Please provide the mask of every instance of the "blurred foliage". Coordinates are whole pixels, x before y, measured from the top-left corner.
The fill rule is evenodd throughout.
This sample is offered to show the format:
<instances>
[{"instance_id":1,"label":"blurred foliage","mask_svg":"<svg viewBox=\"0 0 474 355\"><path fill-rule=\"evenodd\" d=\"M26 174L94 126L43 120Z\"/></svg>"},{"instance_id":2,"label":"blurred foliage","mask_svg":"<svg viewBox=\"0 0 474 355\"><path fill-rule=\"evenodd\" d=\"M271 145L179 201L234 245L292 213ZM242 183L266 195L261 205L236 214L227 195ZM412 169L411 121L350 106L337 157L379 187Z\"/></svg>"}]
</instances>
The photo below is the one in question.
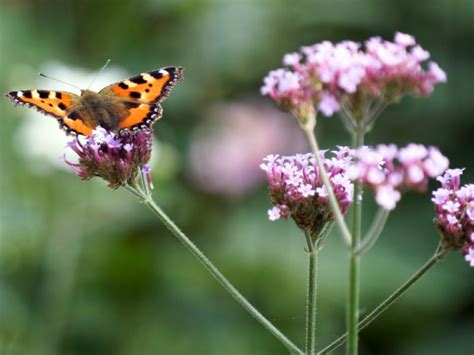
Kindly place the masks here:
<instances>
[{"instance_id":1,"label":"blurred foliage","mask_svg":"<svg viewBox=\"0 0 474 355\"><path fill-rule=\"evenodd\" d=\"M283 54L304 45L326 40L363 40L376 34L391 39L395 30L413 34L448 74L448 84L437 86L432 96L424 99L407 98L386 110L367 139L368 143L391 142L402 144L413 141L437 146L450 157L453 166L467 167L463 181L474 180L472 83L474 56L473 0L391 1L361 0L352 1L152 0L135 1L51 0L1 0L0 5L0 90L35 88L35 74L41 64L52 60L96 70L108 57L133 74L167 65L183 65L186 69L185 80L165 103L165 118L155 125L156 135L166 149L162 149L163 166L156 166L155 196L161 205L236 285L271 320L300 345L303 341L306 264L302 236L290 222L269 223L265 211L270 204L263 184L249 195L238 197L209 196L194 187L186 166L189 141L211 104L257 97L261 80L268 70L279 66ZM20 141L14 138L26 109L14 109L5 99L0 102L2 125L0 132L1 192L0 215L0 354L144 354L286 354L285 349L229 297L157 220L125 192L108 190L100 181L83 182L64 171L54 170L38 175L19 152ZM451 255L361 335L361 354L469 354L473 352L474 310L472 272L458 253ZM432 223L433 213L429 195L409 194L393 214L379 243L362 261L362 313L368 312L413 273L434 251L438 237ZM320 259L319 306L318 314L319 346L323 346L343 332L347 270L345 251L335 231ZM323 148L349 142L338 118L320 119L317 129ZM375 209L370 201L364 214L366 227ZM38 146L49 137L37 136Z\"/></svg>"}]
</instances>

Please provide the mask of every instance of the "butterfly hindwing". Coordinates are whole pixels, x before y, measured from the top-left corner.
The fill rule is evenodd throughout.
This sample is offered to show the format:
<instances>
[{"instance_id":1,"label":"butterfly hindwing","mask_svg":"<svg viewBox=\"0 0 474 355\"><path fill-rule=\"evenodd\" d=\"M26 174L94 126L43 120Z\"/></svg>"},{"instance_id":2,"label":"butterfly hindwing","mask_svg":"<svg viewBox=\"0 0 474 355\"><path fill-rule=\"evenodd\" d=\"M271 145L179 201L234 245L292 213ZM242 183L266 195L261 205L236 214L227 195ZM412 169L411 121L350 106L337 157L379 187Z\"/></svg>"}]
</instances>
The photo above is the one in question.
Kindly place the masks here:
<instances>
[{"instance_id":1,"label":"butterfly hindwing","mask_svg":"<svg viewBox=\"0 0 474 355\"><path fill-rule=\"evenodd\" d=\"M90 136L93 132L93 128L90 127L86 125L82 119L78 118L73 119L68 116L61 119L59 120L61 128L66 131L67 134L77 135L80 134L86 136Z\"/></svg>"},{"instance_id":2,"label":"butterfly hindwing","mask_svg":"<svg viewBox=\"0 0 474 355\"><path fill-rule=\"evenodd\" d=\"M148 104L157 103L165 99L176 83L183 81L183 68L179 67L168 67L165 68L143 73L129 78L125 80L107 87L101 90L100 93L110 91L126 100L135 101Z\"/></svg>"},{"instance_id":3,"label":"butterfly hindwing","mask_svg":"<svg viewBox=\"0 0 474 355\"><path fill-rule=\"evenodd\" d=\"M24 90L22 91L13 91L6 94L6 97L12 101L16 105L25 106L36 109L42 113L53 116L58 119L65 117L71 107L80 97L71 93L61 91L41 90Z\"/></svg>"},{"instance_id":4,"label":"butterfly hindwing","mask_svg":"<svg viewBox=\"0 0 474 355\"><path fill-rule=\"evenodd\" d=\"M157 104L146 104L134 102L124 102L128 115L121 120L119 124L119 129L134 129L147 127L148 128L158 119L162 116L162 110L161 105Z\"/></svg>"}]
</instances>

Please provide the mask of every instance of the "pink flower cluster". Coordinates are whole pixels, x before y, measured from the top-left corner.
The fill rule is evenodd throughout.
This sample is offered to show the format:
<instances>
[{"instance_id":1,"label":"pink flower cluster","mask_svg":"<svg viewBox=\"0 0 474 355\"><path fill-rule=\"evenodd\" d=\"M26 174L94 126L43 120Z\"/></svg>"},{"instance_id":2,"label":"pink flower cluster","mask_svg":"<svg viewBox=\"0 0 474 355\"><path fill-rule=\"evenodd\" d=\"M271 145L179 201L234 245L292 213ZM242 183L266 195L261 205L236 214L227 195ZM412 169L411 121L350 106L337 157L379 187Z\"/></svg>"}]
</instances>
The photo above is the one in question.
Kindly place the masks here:
<instances>
[{"instance_id":1,"label":"pink flower cluster","mask_svg":"<svg viewBox=\"0 0 474 355\"><path fill-rule=\"evenodd\" d=\"M418 191L422 191L426 190L429 178L434 178L442 174L449 167L449 160L439 152L438 148L432 147L428 147L418 144L410 144L405 147L400 149L394 145L379 145L373 149L365 146L359 149L355 153L356 161L349 170L349 174L352 179L360 179L363 183L371 188L375 191L376 199L377 204L387 210L393 210L401 197L401 192L408 189L413 189Z\"/></svg>"},{"instance_id":2,"label":"pink flower cluster","mask_svg":"<svg viewBox=\"0 0 474 355\"><path fill-rule=\"evenodd\" d=\"M469 262L471 267L474 267L474 184L466 184L460 188L460 177L464 169L448 169L442 177L441 175L437 180L441 182L441 187L434 191L432 201L435 207L436 215L435 223L442 236L442 243L444 248L448 250L455 250L461 248L467 262Z\"/></svg>"},{"instance_id":3,"label":"pink flower cluster","mask_svg":"<svg viewBox=\"0 0 474 355\"><path fill-rule=\"evenodd\" d=\"M69 162L64 157L64 160L76 173L82 180L88 180L97 176L102 178L108 182L111 188L116 189L126 184L134 184L140 169L151 183L150 168L146 165L150 159L152 146L152 134L150 130L146 129L133 131L125 130L118 134L109 131L99 126L94 130L92 135L87 137L81 136L76 137L68 143L68 147L76 153L78 157L78 163Z\"/></svg>"},{"instance_id":4,"label":"pink flower cluster","mask_svg":"<svg viewBox=\"0 0 474 355\"><path fill-rule=\"evenodd\" d=\"M393 42L383 40L379 37L372 37L365 42L363 47L357 42L345 41L334 44L328 41L301 48L300 52L286 54L283 59L283 64L288 67L271 71L264 79L264 84L261 89L262 95L268 95L282 108L288 110L296 109L301 105L314 105L326 116L330 116L341 109L342 104L350 111L356 107L371 105L374 100L381 99L388 103L408 93L427 95L432 91L435 84L446 81L446 75L436 63L428 61L427 70L423 69L423 63L430 57L429 53L417 44L413 36L397 32Z\"/></svg>"},{"instance_id":5,"label":"pink flower cluster","mask_svg":"<svg viewBox=\"0 0 474 355\"><path fill-rule=\"evenodd\" d=\"M293 156L268 155L260 166L266 173L269 185L270 196L274 207L268 211L268 218L273 221L291 216L300 229L311 231L312 235L317 236L327 221L335 220L328 199L328 193L323 183L313 154L298 154ZM332 157L325 158L325 152L321 153L321 157L331 183L342 213L346 213L348 206L352 203L353 185L347 174L347 168L351 165L353 151L346 147L339 147L337 151L332 151Z\"/></svg>"}]
</instances>

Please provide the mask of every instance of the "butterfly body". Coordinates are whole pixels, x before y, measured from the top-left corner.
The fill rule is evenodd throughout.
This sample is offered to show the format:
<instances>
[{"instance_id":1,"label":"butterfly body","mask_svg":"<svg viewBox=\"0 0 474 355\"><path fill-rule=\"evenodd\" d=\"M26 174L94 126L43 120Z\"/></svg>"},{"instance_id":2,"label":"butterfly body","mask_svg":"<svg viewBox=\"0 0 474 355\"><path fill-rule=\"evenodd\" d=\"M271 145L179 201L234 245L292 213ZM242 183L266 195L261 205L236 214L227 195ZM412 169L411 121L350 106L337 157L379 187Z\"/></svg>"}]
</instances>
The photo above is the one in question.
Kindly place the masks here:
<instances>
[{"instance_id":1,"label":"butterfly body","mask_svg":"<svg viewBox=\"0 0 474 355\"><path fill-rule=\"evenodd\" d=\"M77 117L81 117L85 125L89 127L100 126L110 131L117 131L119 127L119 123L128 115L128 111L124 101L121 99L113 95L102 95L89 90L83 90L81 95L78 100L74 103L68 116L71 118Z\"/></svg>"},{"instance_id":2,"label":"butterfly body","mask_svg":"<svg viewBox=\"0 0 474 355\"><path fill-rule=\"evenodd\" d=\"M57 119L60 125L68 134L89 136L96 127L100 126L110 131L119 132L124 129L138 129L151 126L162 114L161 101L165 99L175 84L181 81L183 69L179 67L169 67L140 74L104 88L98 92L83 89L80 96L68 92L44 90L31 90L13 91L6 94L7 98L17 105L30 107Z\"/></svg>"}]
</instances>

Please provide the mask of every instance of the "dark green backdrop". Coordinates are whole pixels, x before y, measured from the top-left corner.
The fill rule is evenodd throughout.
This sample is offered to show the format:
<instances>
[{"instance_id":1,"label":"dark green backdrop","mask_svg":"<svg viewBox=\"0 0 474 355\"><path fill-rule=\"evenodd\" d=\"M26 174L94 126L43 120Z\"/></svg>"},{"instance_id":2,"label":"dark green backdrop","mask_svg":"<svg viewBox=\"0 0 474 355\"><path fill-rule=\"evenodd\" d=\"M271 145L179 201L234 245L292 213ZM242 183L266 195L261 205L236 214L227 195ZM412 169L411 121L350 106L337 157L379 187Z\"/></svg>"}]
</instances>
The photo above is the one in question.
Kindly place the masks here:
<instances>
[{"instance_id":1,"label":"dark green backdrop","mask_svg":"<svg viewBox=\"0 0 474 355\"><path fill-rule=\"evenodd\" d=\"M207 193L193 181L190 150L198 132L210 132L227 119L226 106L237 103L260 107L270 102L258 95L263 75L279 65L283 54L322 40L362 40L377 34L391 40L395 30L412 34L448 74L448 83L437 87L431 97L421 99L407 98L387 109L368 138L368 144L417 142L436 145L450 158L453 167L467 167L462 181L474 181L473 147L474 7L472 0L390 1L367 0L345 1L286 1L176 0L160 1L0 0L0 90L47 88L50 83L35 76L50 61L94 71L107 59L130 74L169 65L185 66L185 79L165 103L165 117L154 126L161 156L155 166L155 196L162 206L252 302L297 343L303 343L305 276L306 270L303 237L290 222L268 222L265 211L270 205L262 175L242 193ZM27 138L19 133L26 125L27 109L13 109L6 100L1 100L0 160L0 354L128 355L167 354L286 354L285 349L237 305L155 218L124 191L111 191L98 181L85 182L31 154L47 146L54 129L35 131ZM474 349L473 271L458 253L453 253L385 314L361 334L361 354L471 354ZM362 313L367 312L403 282L436 248L438 236L432 224L433 213L429 194L407 194L391 218L378 244L362 261ZM321 257L318 318L319 346L323 346L343 332L347 269L345 253L338 234L334 232ZM321 147L350 143L338 117L319 120L318 131ZM242 154L250 154L245 125L231 131L243 139ZM370 201L364 213L366 228L375 209ZM213 149L224 163L229 157L217 143ZM273 108L265 107L260 114L273 115ZM207 170L205 156L198 164Z\"/></svg>"}]
</instances>

